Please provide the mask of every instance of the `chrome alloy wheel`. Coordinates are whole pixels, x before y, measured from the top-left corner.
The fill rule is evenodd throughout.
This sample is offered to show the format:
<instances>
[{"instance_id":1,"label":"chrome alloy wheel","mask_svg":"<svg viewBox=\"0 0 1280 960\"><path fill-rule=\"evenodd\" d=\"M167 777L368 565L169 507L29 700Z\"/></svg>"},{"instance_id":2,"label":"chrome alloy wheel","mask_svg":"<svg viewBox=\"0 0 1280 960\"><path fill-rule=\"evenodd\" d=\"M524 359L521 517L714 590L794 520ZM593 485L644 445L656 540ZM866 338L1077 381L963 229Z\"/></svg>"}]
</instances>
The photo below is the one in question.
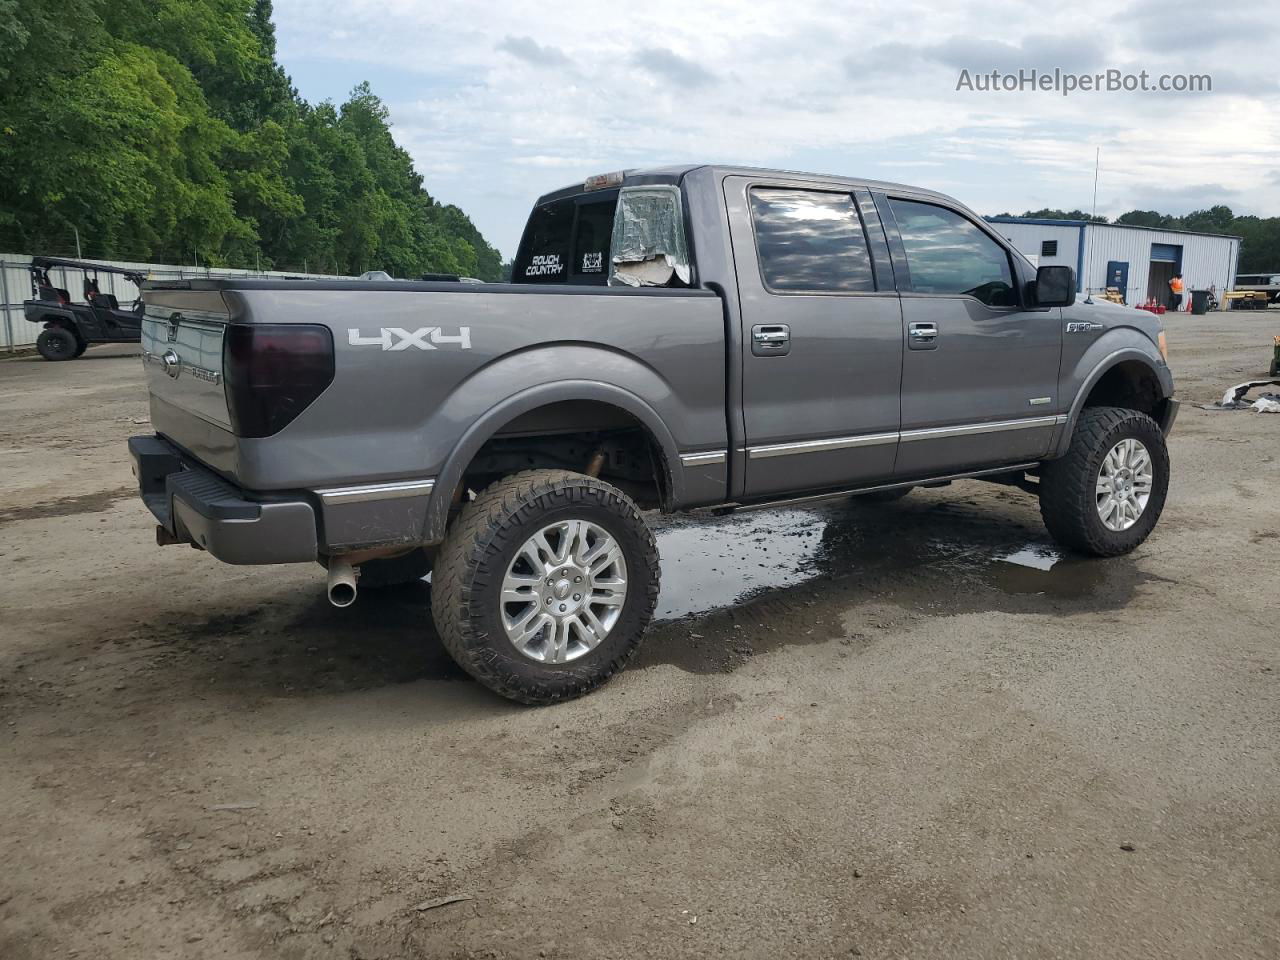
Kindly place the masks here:
<instances>
[{"instance_id":1,"label":"chrome alloy wheel","mask_svg":"<svg viewBox=\"0 0 1280 960\"><path fill-rule=\"evenodd\" d=\"M1128 530L1139 520L1147 506L1153 488L1152 459L1147 449L1139 440L1128 438L1117 443L1102 461L1096 484L1097 510L1103 524L1110 530L1117 532Z\"/></svg>"},{"instance_id":2,"label":"chrome alloy wheel","mask_svg":"<svg viewBox=\"0 0 1280 960\"><path fill-rule=\"evenodd\" d=\"M502 624L509 640L522 655L542 663L566 663L587 654L606 638L620 618L627 593L627 568L621 547L605 529L586 520L565 520L544 527L522 545L511 562L502 583L500 604Z\"/></svg>"}]
</instances>

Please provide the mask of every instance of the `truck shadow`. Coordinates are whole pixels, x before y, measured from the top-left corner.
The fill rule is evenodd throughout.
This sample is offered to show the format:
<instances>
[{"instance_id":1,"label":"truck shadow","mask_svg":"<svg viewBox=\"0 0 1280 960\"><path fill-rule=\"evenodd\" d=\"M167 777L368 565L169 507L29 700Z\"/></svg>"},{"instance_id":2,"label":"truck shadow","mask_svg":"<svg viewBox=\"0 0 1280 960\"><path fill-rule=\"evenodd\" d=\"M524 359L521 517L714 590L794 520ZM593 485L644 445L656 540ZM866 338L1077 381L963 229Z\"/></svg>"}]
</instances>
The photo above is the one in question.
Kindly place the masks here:
<instances>
[{"instance_id":1,"label":"truck shadow","mask_svg":"<svg viewBox=\"0 0 1280 960\"><path fill-rule=\"evenodd\" d=\"M669 665L694 673L729 672L751 657L786 646L840 640L861 645L867 637L849 623L871 615L879 637L896 616L916 618L999 611L1054 616L1123 606L1146 579L1130 557L1104 561L1064 556L1049 544L1029 497L1004 491L981 500L918 494L896 504L834 503L826 506L719 517L696 515L656 520L663 561L663 587L654 624L631 670ZM269 598L258 608L199 621L195 612L185 618L186 627L171 637L170 654L206 660L208 671L199 685L259 691L274 696L302 696L366 690L418 681L471 683L443 650L430 619L430 584L425 582L365 594L350 609L332 609L319 588L303 596L295 590Z\"/></svg>"},{"instance_id":2,"label":"truck shadow","mask_svg":"<svg viewBox=\"0 0 1280 960\"><path fill-rule=\"evenodd\" d=\"M638 657L637 667L671 664L696 673L729 671L751 656L790 645L824 642L837 638L861 643L867 637L848 625L867 613L878 628L896 618L1000 612L1053 616L1125 606L1140 583L1153 578L1141 572L1132 557L1100 560L1069 555L1050 543L1030 497L1011 491L1001 491L976 503L969 499L918 493L892 505L854 499L813 508L742 516L675 527L659 536L665 570L656 626Z\"/></svg>"}]
</instances>

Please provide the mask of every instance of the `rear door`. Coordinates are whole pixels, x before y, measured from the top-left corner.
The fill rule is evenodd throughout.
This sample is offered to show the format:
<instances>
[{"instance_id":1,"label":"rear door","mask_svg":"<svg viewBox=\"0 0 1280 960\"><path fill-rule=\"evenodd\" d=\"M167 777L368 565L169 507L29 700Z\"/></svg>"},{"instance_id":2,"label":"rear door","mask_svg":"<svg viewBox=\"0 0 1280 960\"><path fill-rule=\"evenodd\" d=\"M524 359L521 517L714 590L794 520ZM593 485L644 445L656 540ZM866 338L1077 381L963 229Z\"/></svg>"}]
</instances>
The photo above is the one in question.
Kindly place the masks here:
<instances>
[{"instance_id":1,"label":"rear door","mask_svg":"<svg viewBox=\"0 0 1280 960\"><path fill-rule=\"evenodd\" d=\"M745 494L750 498L870 482L892 476L899 423L899 391L903 344L899 299L893 288L885 240L870 204L860 213L856 191L778 180L729 177L724 184L741 306L743 410L746 444Z\"/></svg>"},{"instance_id":2,"label":"rear door","mask_svg":"<svg viewBox=\"0 0 1280 960\"><path fill-rule=\"evenodd\" d=\"M967 213L939 203L876 194L895 259L895 274L902 297L904 336L901 439L895 471L899 478L934 476L979 467L1040 459L1047 451L1064 406L1057 390L1062 344L1062 325L1060 309L1024 309L1009 251Z\"/></svg>"}]
</instances>

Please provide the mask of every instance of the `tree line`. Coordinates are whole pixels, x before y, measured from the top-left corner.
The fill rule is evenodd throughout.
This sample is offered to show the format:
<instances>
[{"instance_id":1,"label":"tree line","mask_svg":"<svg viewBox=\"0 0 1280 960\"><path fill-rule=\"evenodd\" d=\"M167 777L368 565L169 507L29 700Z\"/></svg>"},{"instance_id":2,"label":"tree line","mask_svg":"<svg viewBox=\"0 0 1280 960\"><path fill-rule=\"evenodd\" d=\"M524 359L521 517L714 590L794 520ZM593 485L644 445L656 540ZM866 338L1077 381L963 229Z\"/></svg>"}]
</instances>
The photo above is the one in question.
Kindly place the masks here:
<instances>
[{"instance_id":1,"label":"tree line","mask_svg":"<svg viewBox=\"0 0 1280 960\"><path fill-rule=\"evenodd\" d=\"M1152 210L1132 210L1118 216L1113 220L1076 210L1044 209L1026 212L1022 216L1030 218L1077 220L1237 236L1241 237L1239 273L1280 273L1280 217L1236 216L1228 205L1216 205L1207 209L1194 211L1184 216L1175 216Z\"/></svg>"},{"instance_id":2,"label":"tree line","mask_svg":"<svg viewBox=\"0 0 1280 960\"><path fill-rule=\"evenodd\" d=\"M365 82L341 106L305 102L277 61L271 0L0 0L0 178L0 248L45 255L75 255L77 241L86 257L349 274L380 268L400 278L435 272L501 279L501 257L458 207L439 203L428 193L408 154L392 140L386 107Z\"/></svg>"}]
</instances>

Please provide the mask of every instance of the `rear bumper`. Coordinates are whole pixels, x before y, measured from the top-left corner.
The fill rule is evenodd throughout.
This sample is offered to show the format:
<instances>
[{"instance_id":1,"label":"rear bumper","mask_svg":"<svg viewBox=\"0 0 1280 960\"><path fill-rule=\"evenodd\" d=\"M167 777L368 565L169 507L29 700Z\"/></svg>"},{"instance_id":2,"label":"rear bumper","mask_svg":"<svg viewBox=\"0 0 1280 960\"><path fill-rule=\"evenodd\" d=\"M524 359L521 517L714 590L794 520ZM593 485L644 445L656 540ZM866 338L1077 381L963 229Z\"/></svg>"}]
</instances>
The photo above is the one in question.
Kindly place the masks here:
<instances>
[{"instance_id":1,"label":"rear bumper","mask_svg":"<svg viewBox=\"0 0 1280 960\"><path fill-rule=\"evenodd\" d=\"M198 546L222 561L233 564L266 564L316 561L318 557L317 518L312 503L302 499L249 500L241 490L189 458L160 436L131 437L128 443L140 496L159 524L172 538Z\"/></svg>"}]
</instances>

